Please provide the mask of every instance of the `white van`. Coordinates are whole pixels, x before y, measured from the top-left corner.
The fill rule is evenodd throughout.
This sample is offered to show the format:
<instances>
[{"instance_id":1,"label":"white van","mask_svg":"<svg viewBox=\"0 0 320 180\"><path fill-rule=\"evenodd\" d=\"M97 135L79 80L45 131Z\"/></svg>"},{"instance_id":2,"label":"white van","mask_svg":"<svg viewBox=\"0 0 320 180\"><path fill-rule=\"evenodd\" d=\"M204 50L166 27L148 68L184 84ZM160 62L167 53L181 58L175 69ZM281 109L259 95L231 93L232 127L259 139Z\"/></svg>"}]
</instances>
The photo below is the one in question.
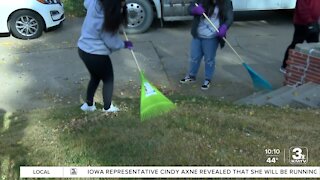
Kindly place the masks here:
<instances>
[{"instance_id":1,"label":"white van","mask_svg":"<svg viewBox=\"0 0 320 180\"><path fill-rule=\"evenodd\" d=\"M21 39L32 39L40 37L43 31L44 30L61 24L65 19L64 12L63 4L58 0L0 0L0 33L10 33L14 36Z\"/></svg>"},{"instance_id":2,"label":"white van","mask_svg":"<svg viewBox=\"0 0 320 180\"><path fill-rule=\"evenodd\" d=\"M296 0L232 0L235 11L240 11L259 10L266 10L285 9L291 9L295 8Z\"/></svg>"},{"instance_id":3,"label":"white van","mask_svg":"<svg viewBox=\"0 0 320 180\"><path fill-rule=\"evenodd\" d=\"M189 20L193 18L189 14L188 9L191 0L126 0L127 4L128 14L128 26L127 31L130 33L140 33L146 31L150 26L152 22L154 17L156 17L162 21L168 21ZM296 0L232 0L235 11L263 10L286 9L294 9L296 2Z\"/></svg>"}]
</instances>

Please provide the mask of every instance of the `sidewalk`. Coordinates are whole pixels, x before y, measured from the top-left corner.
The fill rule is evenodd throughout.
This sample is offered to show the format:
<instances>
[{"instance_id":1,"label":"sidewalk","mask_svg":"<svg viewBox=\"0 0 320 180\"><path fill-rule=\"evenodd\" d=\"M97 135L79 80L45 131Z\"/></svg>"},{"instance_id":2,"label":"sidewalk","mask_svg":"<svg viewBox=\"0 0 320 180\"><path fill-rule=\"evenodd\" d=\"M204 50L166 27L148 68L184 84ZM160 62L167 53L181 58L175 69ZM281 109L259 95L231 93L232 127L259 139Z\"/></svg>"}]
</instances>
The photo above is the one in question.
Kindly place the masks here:
<instances>
[{"instance_id":1,"label":"sidewalk","mask_svg":"<svg viewBox=\"0 0 320 180\"><path fill-rule=\"evenodd\" d=\"M18 109L28 109L48 107L60 104L80 104L84 97L89 76L85 67L78 56L76 44L80 31L82 18L67 19L62 28L45 34L38 40L23 41L12 38L0 38L0 82L2 87L0 91L0 108L10 111L14 111ZM228 46L222 50L218 50L216 71L213 81L213 85L207 92L200 89L203 79L203 65L200 70L197 83L190 85L182 85L178 82L185 74L188 68L189 50L189 45L191 41L190 28L190 22L183 22L166 23L164 28L158 27L157 23L145 34L129 35L129 39L134 42L134 50L141 66L148 80L166 93L174 92L176 94L202 96L212 96L231 101L237 100L254 92L249 75L239 62ZM229 32L228 40L251 67L268 80L276 88L282 86L283 77L279 70L284 51L291 39L293 29L290 20L285 17L278 21L276 18L269 21L256 20L252 21L236 21ZM111 55L114 67L115 79L114 96L123 97L139 98L140 86L139 74L129 50L122 50ZM97 100L101 101L100 89L97 95ZM274 16L280 15L270 13Z\"/></svg>"}]
</instances>

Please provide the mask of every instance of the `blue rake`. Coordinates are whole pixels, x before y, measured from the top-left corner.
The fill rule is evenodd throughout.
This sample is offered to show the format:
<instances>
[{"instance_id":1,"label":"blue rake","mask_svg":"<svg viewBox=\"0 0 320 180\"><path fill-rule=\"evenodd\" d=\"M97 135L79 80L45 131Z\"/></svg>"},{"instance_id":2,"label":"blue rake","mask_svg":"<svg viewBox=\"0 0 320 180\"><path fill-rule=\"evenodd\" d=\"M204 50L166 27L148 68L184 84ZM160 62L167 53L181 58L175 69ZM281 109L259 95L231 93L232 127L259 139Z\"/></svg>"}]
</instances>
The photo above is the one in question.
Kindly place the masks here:
<instances>
[{"instance_id":1,"label":"blue rake","mask_svg":"<svg viewBox=\"0 0 320 180\"><path fill-rule=\"evenodd\" d=\"M250 76L253 82L254 87L257 89L262 89L271 90L273 89L271 84L260 75L256 72L248 65L247 65L241 57L231 45L224 36L223 39L233 51L237 56L241 62L242 64L249 73ZM203 15L216 31L219 32L218 28L215 26L205 13L201 14ZM199 4L195 3L196 6L199 6L197 5Z\"/></svg>"},{"instance_id":2,"label":"blue rake","mask_svg":"<svg viewBox=\"0 0 320 180\"><path fill-rule=\"evenodd\" d=\"M242 63L242 65L246 68L249 73L249 75L250 75L253 82L255 88L258 89L264 89L271 90L273 89L271 84L262 77L257 73L248 65L246 63Z\"/></svg>"}]
</instances>

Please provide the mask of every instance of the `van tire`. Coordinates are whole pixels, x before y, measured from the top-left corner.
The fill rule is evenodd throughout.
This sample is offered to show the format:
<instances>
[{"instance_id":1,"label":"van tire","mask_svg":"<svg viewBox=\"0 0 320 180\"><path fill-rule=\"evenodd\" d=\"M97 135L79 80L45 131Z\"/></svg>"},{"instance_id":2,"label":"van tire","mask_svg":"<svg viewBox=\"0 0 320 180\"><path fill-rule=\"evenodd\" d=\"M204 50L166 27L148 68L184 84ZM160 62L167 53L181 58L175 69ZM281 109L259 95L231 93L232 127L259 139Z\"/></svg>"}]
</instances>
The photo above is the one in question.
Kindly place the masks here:
<instances>
[{"instance_id":1,"label":"van tire","mask_svg":"<svg viewBox=\"0 0 320 180\"><path fill-rule=\"evenodd\" d=\"M150 0L128 0L126 1L127 5L127 8L128 22L126 30L127 33L133 34L138 33L142 33L148 30L152 23L154 18L154 14L152 6L149 1Z\"/></svg>"}]
</instances>

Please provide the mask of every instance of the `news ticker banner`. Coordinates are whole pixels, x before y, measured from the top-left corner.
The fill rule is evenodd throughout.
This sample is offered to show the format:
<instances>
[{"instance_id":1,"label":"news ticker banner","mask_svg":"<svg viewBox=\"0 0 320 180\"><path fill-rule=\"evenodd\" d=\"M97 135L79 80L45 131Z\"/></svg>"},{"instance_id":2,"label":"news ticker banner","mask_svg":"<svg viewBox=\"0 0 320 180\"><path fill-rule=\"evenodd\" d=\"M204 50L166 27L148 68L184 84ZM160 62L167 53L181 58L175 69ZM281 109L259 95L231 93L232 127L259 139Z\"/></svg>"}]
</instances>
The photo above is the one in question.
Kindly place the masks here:
<instances>
[{"instance_id":1,"label":"news ticker banner","mask_svg":"<svg viewBox=\"0 0 320 180\"><path fill-rule=\"evenodd\" d=\"M219 166L215 167L209 166L123 166L91 167L46 167L24 166L20 168L20 178L320 178L320 167L310 166L299 166L301 167L293 166L248 166Z\"/></svg>"}]
</instances>

